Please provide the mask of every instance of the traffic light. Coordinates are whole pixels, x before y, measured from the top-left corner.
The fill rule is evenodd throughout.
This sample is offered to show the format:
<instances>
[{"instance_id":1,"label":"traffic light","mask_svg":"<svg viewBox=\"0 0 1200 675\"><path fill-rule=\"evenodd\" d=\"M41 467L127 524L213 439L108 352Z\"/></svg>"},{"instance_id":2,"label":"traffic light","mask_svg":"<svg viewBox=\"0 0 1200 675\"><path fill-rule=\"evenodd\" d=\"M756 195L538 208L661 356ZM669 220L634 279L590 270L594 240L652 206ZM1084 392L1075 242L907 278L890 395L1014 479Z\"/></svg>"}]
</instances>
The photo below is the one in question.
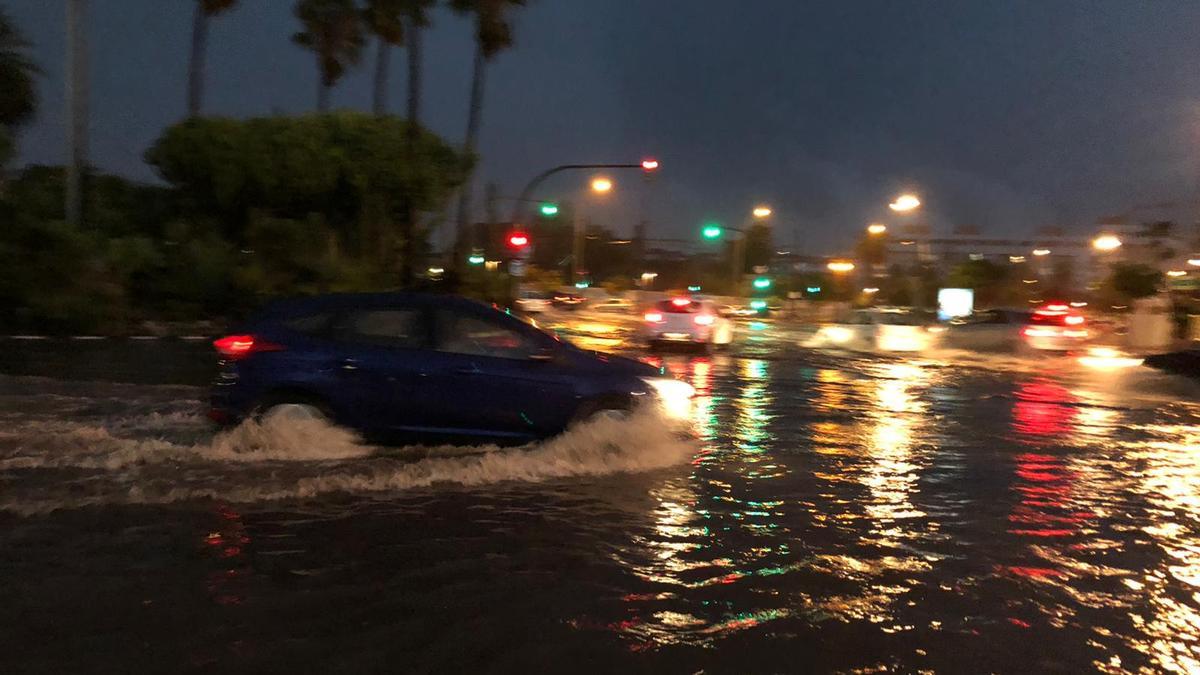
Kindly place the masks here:
<instances>
[{"instance_id":1,"label":"traffic light","mask_svg":"<svg viewBox=\"0 0 1200 675\"><path fill-rule=\"evenodd\" d=\"M507 243L510 249L521 250L528 246L530 242L529 236L523 232L519 231L510 233L507 239Z\"/></svg>"},{"instance_id":2,"label":"traffic light","mask_svg":"<svg viewBox=\"0 0 1200 675\"><path fill-rule=\"evenodd\" d=\"M714 240L719 238L723 235L723 230L718 224L710 223L703 226L701 233L705 239Z\"/></svg>"},{"instance_id":3,"label":"traffic light","mask_svg":"<svg viewBox=\"0 0 1200 675\"><path fill-rule=\"evenodd\" d=\"M753 280L753 285L754 289L759 290L766 290L770 288L772 284L771 280L766 277L759 277Z\"/></svg>"},{"instance_id":4,"label":"traffic light","mask_svg":"<svg viewBox=\"0 0 1200 675\"><path fill-rule=\"evenodd\" d=\"M545 217L553 217L559 214L559 205L549 202L545 202L541 204L540 209L541 214Z\"/></svg>"},{"instance_id":5,"label":"traffic light","mask_svg":"<svg viewBox=\"0 0 1200 675\"><path fill-rule=\"evenodd\" d=\"M702 291L701 290L701 286L699 285L689 285L687 288L688 291L693 293Z\"/></svg>"},{"instance_id":6,"label":"traffic light","mask_svg":"<svg viewBox=\"0 0 1200 675\"><path fill-rule=\"evenodd\" d=\"M659 164L658 160L651 158L647 158L642 161L641 165L644 171L648 173L655 171L659 168Z\"/></svg>"},{"instance_id":7,"label":"traffic light","mask_svg":"<svg viewBox=\"0 0 1200 675\"><path fill-rule=\"evenodd\" d=\"M472 265L480 265L484 263L486 259L484 255L477 252L475 252L468 256L468 263Z\"/></svg>"}]
</instances>

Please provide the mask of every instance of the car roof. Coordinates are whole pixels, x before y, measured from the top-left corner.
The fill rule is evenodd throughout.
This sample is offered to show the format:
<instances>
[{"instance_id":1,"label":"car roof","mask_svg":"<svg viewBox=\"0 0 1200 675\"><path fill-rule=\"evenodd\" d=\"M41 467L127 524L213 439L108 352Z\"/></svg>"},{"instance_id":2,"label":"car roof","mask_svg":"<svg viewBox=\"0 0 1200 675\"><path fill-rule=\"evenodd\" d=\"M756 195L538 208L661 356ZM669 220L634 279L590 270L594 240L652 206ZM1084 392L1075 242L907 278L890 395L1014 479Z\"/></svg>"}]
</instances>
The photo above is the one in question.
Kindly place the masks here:
<instances>
[{"instance_id":1,"label":"car roof","mask_svg":"<svg viewBox=\"0 0 1200 675\"><path fill-rule=\"evenodd\" d=\"M264 307L257 315L262 318L291 316L329 311L334 312L347 309L404 305L455 307L467 309L475 309L488 308L486 304L465 297L447 294L412 292L386 292L382 293L342 293L294 297L275 300Z\"/></svg>"}]
</instances>

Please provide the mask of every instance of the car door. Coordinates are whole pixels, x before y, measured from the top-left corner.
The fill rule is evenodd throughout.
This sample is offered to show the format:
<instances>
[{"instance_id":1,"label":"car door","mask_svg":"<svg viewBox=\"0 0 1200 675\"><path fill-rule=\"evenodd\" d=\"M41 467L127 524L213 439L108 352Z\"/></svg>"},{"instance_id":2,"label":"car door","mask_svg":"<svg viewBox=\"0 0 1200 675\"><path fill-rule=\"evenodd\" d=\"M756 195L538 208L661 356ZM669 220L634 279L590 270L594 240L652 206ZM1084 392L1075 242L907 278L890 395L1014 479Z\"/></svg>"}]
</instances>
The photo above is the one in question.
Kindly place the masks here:
<instances>
[{"instance_id":1,"label":"car door","mask_svg":"<svg viewBox=\"0 0 1200 675\"><path fill-rule=\"evenodd\" d=\"M433 309L434 353L430 363L437 369L436 385L429 395L436 400L439 424L467 436L496 436L523 439L549 435L563 428L577 405L571 372L561 356L560 344L552 338L513 318L487 308L446 307Z\"/></svg>"},{"instance_id":2,"label":"car door","mask_svg":"<svg viewBox=\"0 0 1200 675\"><path fill-rule=\"evenodd\" d=\"M357 426L370 433L387 433L419 430L430 424L430 411L423 396L429 374L426 358L431 340L429 316L425 307L415 304L360 307L348 310L339 320L335 335L340 350L339 383Z\"/></svg>"}]
</instances>

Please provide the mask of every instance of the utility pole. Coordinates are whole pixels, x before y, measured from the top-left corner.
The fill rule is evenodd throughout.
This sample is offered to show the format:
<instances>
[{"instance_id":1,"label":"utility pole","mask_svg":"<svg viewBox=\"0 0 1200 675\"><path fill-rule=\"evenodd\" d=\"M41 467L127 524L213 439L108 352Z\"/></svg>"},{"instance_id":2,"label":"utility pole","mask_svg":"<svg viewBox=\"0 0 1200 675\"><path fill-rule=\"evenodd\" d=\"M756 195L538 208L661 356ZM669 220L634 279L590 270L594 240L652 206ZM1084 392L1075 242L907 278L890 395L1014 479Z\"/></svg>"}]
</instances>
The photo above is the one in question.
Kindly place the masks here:
<instances>
[{"instance_id":1,"label":"utility pole","mask_svg":"<svg viewBox=\"0 0 1200 675\"><path fill-rule=\"evenodd\" d=\"M583 270L583 259L585 247L585 239L586 229L583 225L582 218L579 214L575 214L573 221L572 252L571 262L572 266L572 272L571 279L572 283L581 281L581 274Z\"/></svg>"},{"instance_id":2,"label":"utility pole","mask_svg":"<svg viewBox=\"0 0 1200 675\"><path fill-rule=\"evenodd\" d=\"M65 211L68 223L78 228L83 223L83 176L87 163L88 129L88 59L86 35L84 24L86 17L86 0L66 0L67 39L66 43L66 98L68 109L67 122L68 152Z\"/></svg>"}]
</instances>

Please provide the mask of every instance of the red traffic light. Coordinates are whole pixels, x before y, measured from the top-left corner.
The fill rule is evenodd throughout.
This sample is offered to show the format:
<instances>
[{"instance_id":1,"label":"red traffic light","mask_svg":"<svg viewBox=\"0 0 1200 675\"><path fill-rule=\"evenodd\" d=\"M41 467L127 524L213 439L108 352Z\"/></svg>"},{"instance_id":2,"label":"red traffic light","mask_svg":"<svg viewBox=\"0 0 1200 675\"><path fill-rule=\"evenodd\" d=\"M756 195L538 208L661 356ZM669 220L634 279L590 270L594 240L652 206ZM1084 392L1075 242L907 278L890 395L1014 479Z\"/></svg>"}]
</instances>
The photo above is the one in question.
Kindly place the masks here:
<instances>
[{"instance_id":1,"label":"red traffic light","mask_svg":"<svg viewBox=\"0 0 1200 675\"><path fill-rule=\"evenodd\" d=\"M529 243L529 237L525 234L521 232L516 232L509 235L508 240L508 244L511 248L518 249L526 247Z\"/></svg>"},{"instance_id":2,"label":"red traffic light","mask_svg":"<svg viewBox=\"0 0 1200 675\"><path fill-rule=\"evenodd\" d=\"M643 170L647 172L657 170L659 167L659 162L655 159L650 158L644 159L641 163Z\"/></svg>"}]
</instances>

